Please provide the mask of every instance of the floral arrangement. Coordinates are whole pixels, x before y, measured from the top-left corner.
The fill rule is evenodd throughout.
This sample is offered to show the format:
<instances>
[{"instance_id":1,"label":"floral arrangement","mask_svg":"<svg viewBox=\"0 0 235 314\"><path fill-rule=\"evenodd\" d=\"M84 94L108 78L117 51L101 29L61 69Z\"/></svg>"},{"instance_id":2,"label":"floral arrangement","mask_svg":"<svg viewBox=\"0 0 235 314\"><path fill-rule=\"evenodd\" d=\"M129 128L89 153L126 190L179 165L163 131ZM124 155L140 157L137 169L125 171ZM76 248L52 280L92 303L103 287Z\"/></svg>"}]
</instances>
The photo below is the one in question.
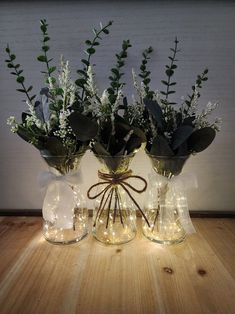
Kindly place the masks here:
<instances>
[{"instance_id":1,"label":"floral arrangement","mask_svg":"<svg viewBox=\"0 0 235 314\"><path fill-rule=\"evenodd\" d=\"M112 20L104 26L100 24L100 30L93 29L94 37L92 40L86 40L87 49L85 50L86 58L82 59L83 68L77 71L79 78L74 82L71 78L71 73L69 61L65 61L62 55L58 75L55 74L57 69L52 63L53 59L48 56L50 38L48 34L48 26L47 21L43 19L40 26L42 33L42 53L37 59L39 62L44 63L46 69L42 72L45 77L45 87L42 88L38 96L32 94L33 86L26 87L22 66L16 62L16 56L12 52L8 44L6 51L8 58L6 61L8 67L12 72L21 88L16 90L25 95L27 108L22 114L22 122L18 123L14 116L9 117L7 122L11 127L12 132L16 133L24 140L35 146L40 151L43 156L61 157L60 162L67 161L74 155L85 152L91 140L96 134L98 130L97 124L89 110L89 105L90 91L87 82L89 75L91 57L96 52L95 47L99 45L103 35L109 34L109 28L112 24ZM71 129L70 117L73 112L76 112L76 124ZM73 123L73 115L71 121Z\"/></svg>"},{"instance_id":2,"label":"floral arrangement","mask_svg":"<svg viewBox=\"0 0 235 314\"><path fill-rule=\"evenodd\" d=\"M59 243L68 243L82 239L87 232L86 214L81 207L82 197L77 182L79 176L77 172L80 159L89 147L106 168L98 171L99 182L92 185L87 192L87 198L96 199L93 233L98 240L105 243L122 243L132 240L136 233L135 216L132 210L135 206L142 214L145 221L145 226L149 233L144 234L149 238L161 242L157 222L160 211L165 208L165 227L172 223L169 228L171 236L178 220L185 226L181 230L178 226L174 241L178 241L184 238L185 234L184 230L193 230L188 213L188 206L184 190L175 189L176 183L183 179L169 180L180 173L185 162L190 155L204 150L211 144L220 128L221 119L217 118L211 123L209 117L218 105L210 103L199 113L198 102L202 85L207 79L208 70L206 69L198 76L190 94L178 104L170 100L170 96L175 93L174 87L177 83L172 81L177 65L178 41L176 37L169 57L170 62L165 69L166 79L161 81L165 89L160 91L150 90L151 72L147 68L153 48L149 47L143 53L139 73L132 72L136 94L129 103L124 94L123 70L131 45L129 40L123 40L120 52L116 54L116 65L110 69L109 86L102 92L98 90L91 60L104 35L108 35L112 20L104 26L100 24L99 30L93 28L94 38L85 41L85 57L81 59L82 67L77 70L78 78L73 82L69 62L62 56L58 70L49 54L50 49L47 20L42 19L40 28L42 32L42 52L36 59L46 66L42 73L45 77L39 95L33 94L33 85L27 86L21 65L16 62L16 56L7 45L6 51L8 58L6 62L20 87L17 91L24 94L27 107L22 113L22 120L19 124L14 116L9 117L7 122L11 127L12 132L17 133L22 139L36 147L48 164L58 170L60 179L52 172L46 173L44 180L48 187L43 206L43 216L45 220L45 236L49 241ZM134 174L129 168L129 161L144 142L157 176L152 176L153 188L150 192L154 199L148 198L148 210L142 210L132 193L143 193L147 187L146 179ZM143 188L136 188L128 179L135 179L143 184ZM66 230L74 230L65 242ZM155 224L157 225L157 235L153 235ZM53 237L59 233L61 238ZM76 224L80 226L77 231Z\"/></svg>"},{"instance_id":3,"label":"floral arrangement","mask_svg":"<svg viewBox=\"0 0 235 314\"><path fill-rule=\"evenodd\" d=\"M90 66L88 70L88 79L86 87L90 95L88 98L89 102L84 111L97 120L99 129L97 135L91 145L93 152L97 154L114 156L123 155L128 155L138 148L145 139L143 132L132 125L132 123L125 119L125 115L127 108L127 101L123 93L122 89L125 83L120 81L124 74L121 70L125 63L128 48L131 47L129 40L124 40L122 44L122 49L120 53L116 54L117 62L116 66L111 69L111 76L109 76L110 86L100 95L95 83L92 67Z\"/></svg>"},{"instance_id":4,"label":"floral arrangement","mask_svg":"<svg viewBox=\"0 0 235 314\"><path fill-rule=\"evenodd\" d=\"M213 104L209 102L204 110L198 113L198 102L200 95L199 91L202 87L202 83L207 80L208 69L205 69L202 74L197 76L196 82L192 87L192 91L187 98L184 98L182 104L178 105L177 103L170 101L170 96L175 93L174 87L177 83L171 80L177 67L177 61L176 56L179 51L177 37L174 42L174 48L171 48L172 54L168 57L170 60L170 64L166 66L166 72L167 79L161 81L166 90L159 91L152 91L149 85L151 81L150 77L151 73L147 68L147 64L153 50L151 46L143 52L143 58L141 63L139 76L142 80L140 84L134 71L133 72L133 79L138 101L135 96L132 104L128 109L131 114L129 115L134 123L142 127L145 132L147 139L147 143L146 148L147 152L153 155L164 156L184 156L200 152L207 148L215 138L216 132L220 130L221 119L217 118L212 123L208 119L213 110L217 108L217 103Z\"/></svg>"},{"instance_id":5,"label":"floral arrangement","mask_svg":"<svg viewBox=\"0 0 235 314\"><path fill-rule=\"evenodd\" d=\"M131 119L128 118L129 114L127 100L123 93L122 89L125 84L121 79L124 75L122 68L124 67L127 56L127 52L131 45L129 40L123 40L121 52L116 55L117 63L111 70L111 75L109 76L110 86L100 94L95 83L95 77L91 64L88 68L87 73L87 81L85 85L87 96L86 100L84 103L84 113L96 121L98 125L98 131L91 144L92 151L98 156L115 157L126 156L135 153L136 151L146 139L144 132L132 123ZM73 112L69 118L73 132L76 134L80 130L77 130L77 120L78 112ZM111 158L106 160L109 165L113 170L117 169L120 163L121 159L113 159Z\"/></svg>"}]
</instances>

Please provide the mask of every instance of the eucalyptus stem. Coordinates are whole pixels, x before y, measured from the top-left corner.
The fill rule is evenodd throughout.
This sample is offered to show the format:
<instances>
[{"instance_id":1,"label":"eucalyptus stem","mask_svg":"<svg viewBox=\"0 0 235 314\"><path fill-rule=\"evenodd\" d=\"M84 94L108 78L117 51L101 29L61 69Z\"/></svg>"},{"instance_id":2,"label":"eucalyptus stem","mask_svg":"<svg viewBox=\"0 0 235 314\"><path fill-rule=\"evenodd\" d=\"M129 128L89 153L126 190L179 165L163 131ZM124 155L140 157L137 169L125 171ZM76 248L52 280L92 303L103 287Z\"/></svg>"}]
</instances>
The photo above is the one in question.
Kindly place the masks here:
<instances>
[{"instance_id":1,"label":"eucalyptus stem","mask_svg":"<svg viewBox=\"0 0 235 314\"><path fill-rule=\"evenodd\" d=\"M21 74L23 73L23 69L20 69L20 64L16 64L15 65L14 60L16 60L16 55L11 53L11 51L9 47L9 45L7 45L7 47L5 50L8 55L9 59L5 60L5 61L7 64L8 68L13 69L14 69L14 72L11 72L11 74L16 76L16 80L22 87L22 89L17 89L17 91L18 91L25 94L30 103L32 102L32 101L36 96L37 95L30 96L29 93L33 88L33 86L29 86L27 89L24 83L25 79L25 77Z\"/></svg>"},{"instance_id":2,"label":"eucalyptus stem","mask_svg":"<svg viewBox=\"0 0 235 314\"><path fill-rule=\"evenodd\" d=\"M94 53L95 55L96 50L95 47L100 45L99 39L100 40L102 40L101 34L109 34L109 30L108 29L113 23L113 21L109 21L104 27L101 22L100 25L100 29L98 32L94 27L93 32L95 35L93 39L91 40L86 40L85 43L88 47L85 51L87 55L87 59L82 59L81 61L84 65L83 69L76 70L80 77L75 81L76 85L82 89L82 93L81 96L77 95L81 102L84 101L87 92L86 88L87 72L90 65L91 58Z\"/></svg>"},{"instance_id":3,"label":"eucalyptus stem","mask_svg":"<svg viewBox=\"0 0 235 314\"><path fill-rule=\"evenodd\" d=\"M202 88L202 84L203 82L208 80L207 73L208 73L208 69L206 68L202 73L202 74L197 76L197 79L195 85L192 86L192 91L193 91L191 95L188 95L188 100L185 100L185 104L187 105L188 109L189 109L191 105L194 98L195 98L196 93L197 91L197 95L198 99L200 97L200 93L195 89L198 88ZM196 84L196 88L195 86Z\"/></svg>"},{"instance_id":4,"label":"eucalyptus stem","mask_svg":"<svg viewBox=\"0 0 235 314\"><path fill-rule=\"evenodd\" d=\"M177 50L177 46L178 42L176 38L175 43L175 47L173 52L172 61L171 59L170 69L171 69L174 63L176 55ZM167 100L169 95L169 91L171 78L171 74L170 76L169 74L167 83L166 97L165 99Z\"/></svg>"},{"instance_id":5,"label":"eucalyptus stem","mask_svg":"<svg viewBox=\"0 0 235 314\"><path fill-rule=\"evenodd\" d=\"M119 90L121 86L125 85L125 83L121 83L120 80L124 73L121 73L121 69L125 64L125 60L127 57L127 51L131 46L130 41L128 40L123 40L121 53L117 54L116 53L117 62L115 67L111 69L112 74L113 75L109 76L109 80L111 81L110 86L107 90L109 94L109 99L111 106L114 104L117 98Z\"/></svg>"},{"instance_id":6,"label":"eucalyptus stem","mask_svg":"<svg viewBox=\"0 0 235 314\"><path fill-rule=\"evenodd\" d=\"M41 71L41 73L46 74L47 78L47 83L49 76L51 79L51 75L56 69L55 65L51 67L50 64L50 62L54 59L52 58L49 59L47 52L51 49L50 48L48 44L50 38L48 35L48 24L46 20L47 19L43 19L39 21L41 25L40 28L42 32L43 37L42 41L42 45L41 50L42 48L43 55L38 56L37 59L40 62L42 62L46 64L46 67L47 71ZM53 83L55 83L55 78L53 78Z\"/></svg>"},{"instance_id":7,"label":"eucalyptus stem","mask_svg":"<svg viewBox=\"0 0 235 314\"><path fill-rule=\"evenodd\" d=\"M140 67L140 72L138 75L139 77L143 79L143 83L145 87L144 88L146 95L147 98L152 99L154 92L152 91L150 91L149 84L151 80L150 77L151 73L152 72L147 70L147 64L149 59L150 59L149 55L153 52L153 48L151 46L144 50L144 51L142 54L143 58Z\"/></svg>"},{"instance_id":8,"label":"eucalyptus stem","mask_svg":"<svg viewBox=\"0 0 235 314\"><path fill-rule=\"evenodd\" d=\"M100 34L101 36L101 33L109 34L109 30L108 29L112 24L114 22L110 21L109 22L106 26L105 26L101 28L99 32L98 32L94 29L95 36L92 41L90 46L86 51L88 52L88 56L87 61L88 62L85 67L85 69L86 73L90 64L90 60L93 53L94 55L95 51L94 47L98 45L97 39L101 39ZM82 95L81 97L83 101L85 90L83 87Z\"/></svg>"},{"instance_id":9,"label":"eucalyptus stem","mask_svg":"<svg viewBox=\"0 0 235 314\"><path fill-rule=\"evenodd\" d=\"M166 65L166 70L165 72L167 76L167 81L163 80L161 81L166 87L166 91L161 91L160 93L165 96L165 99L162 100L163 103L165 103L165 105L172 104L172 105L176 103L172 102L168 102L168 99L170 94L174 94L175 92L174 90L170 90L171 86L177 85L176 84L176 82L171 82L171 79L174 74L174 71L177 67L178 66L174 63L178 60L176 60L176 54L180 51L178 48L178 44L179 42L176 36L174 43L176 43L175 44L174 48L170 48L170 49L173 53L173 55L168 57L171 60L170 65Z\"/></svg>"}]
</instances>

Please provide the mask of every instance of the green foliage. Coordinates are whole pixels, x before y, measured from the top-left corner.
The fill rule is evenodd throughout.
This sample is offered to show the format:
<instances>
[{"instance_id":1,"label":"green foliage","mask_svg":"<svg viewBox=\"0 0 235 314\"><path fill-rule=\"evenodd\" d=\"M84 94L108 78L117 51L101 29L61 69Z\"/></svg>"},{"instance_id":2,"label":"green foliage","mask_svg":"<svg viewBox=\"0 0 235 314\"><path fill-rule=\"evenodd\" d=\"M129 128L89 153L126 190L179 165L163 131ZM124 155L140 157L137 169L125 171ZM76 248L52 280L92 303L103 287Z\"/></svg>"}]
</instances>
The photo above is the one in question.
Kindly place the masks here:
<instances>
[{"instance_id":1,"label":"green foliage","mask_svg":"<svg viewBox=\"0 0 235 314\"><path fill-rule=\"evenodd\" d=\"M44 136L40 138L40 139L43 144L41 145L44 147L40 149L42 155L49 156L66 156L68 152L67 151L65 147L59 138L47 136Z\"/></svg>"},{"instance_id":2,"label":"green foliage","mask_svg":"<svg viewBox=\"0 0 235 314\"><path fill-rule=\"evenodd\" d=\"M173 132L172 137L172 141L171 145L173 150L175 150L181 146L190 136L193 133L194 129L192 126L186 125L181 125Z\"/></svg>"},{"instance_id":3,"label":"green foliage","mask_svg":"<svg viewBox=\"0 0 235 314\"><path fill-rule=\"evenodd\" d=\"M50 37L48 35L48 25L49 25L46 20L47 19L43 19L41 20L40 21L40 27L43 37L42 41L42 45L41 49L43 54L38 56L37 59L40 62L45 63L46 67L46 71L47 72L43 71L40 73L46 74L47 80L49 76L50 78L51 76L51 75L56 69L56 67L55 66L51 66L50 64L53 59L54 58L49 58L47 53L50 49L48 42L50 41Z\"/></svg>"},{"instance_id":4,"label":"green foliage","mask_svg":"<svg viewBox=\"0 0 235 314\"><path fill-rule=\"evenodd\" d=\"M37 149L41 149L43 146L43 144L38 141L38 139L35 135L33 131L27 128L22 125L19 125L18 127L17 134L25 141L29 143L34 145Z\"/></svg>"},{"instance_id":5,"label":"green foliage","mask_svg":"<svg viewBox=\"0 0 235 314\"><path fill-rule=\"evenodd\" d=\"M180 51L178 48L178 44L179 42L176 37L174 42L175 44L174 48L170 48L171 52L172 50L172 55L168 57L170 60L171 61L170 64L165 66L166 67L166 71L165 71L167 78L167 80L163 80L161 81L164 86L166 86L166 91L161 91L160 93L165 96L165 99L161 99L163 100L161 101L167 105L169 104L172 105L176 104L174 102L170 102L168 101L169 95L173 94L176 92L171 87L176 85L176 82L171 82L171 80L174 74L174 72L177 67L176 62L178 61L176 58L176 54Z\"/></svg>"},{"instance_id":6,"label":"green foliage","mask_svg":"<svg viewBox=\"0 0 235 314\"><path fill-rule=\"evenodd\" d=\"M51 157L52 163L60 163L63 161L67 162L71 155L78 152L84 152L87 148L91 139L96 136L98 128L97 123L89 118L78 113L73 113L67 122L67 113L62 112L64 101L63 99L65 90L56 84L56 78L52 76L57 67L51 65L52 58L48 58L48 51L50 51L48 29L48 22L44 18L40 22L40 27L42 34L42 41L41 52L37 59L40 62L46 64L46 71L41 72L46 75L46 81L48 84L50 78L51 83L49 88L42 88L36 102L33 101L36 95L30 96L33 86L26 87L25 82L25 78L20 65L16 63L16 56L12 52L8 45L5 52L9 55L6 62L11 74L15 76L16 82L21 85L18 91L25 94L30 103L28 112L22 112L22 122L18 124L13 116L9 123L12 127L12 130L18 134L22 139L35 146L43 154ZM101 34L109 34L107 29L113 22L109 22L105 27L101 27L100 33L94 29L95 37L92 41L86 41L88 59L82 59L85 68L77 72L82 76L80 82L82 88L86 82L86 75L88 67L90 63L90 58L95 52L95 47L97 47L101 39ZM70 121L75 133L70 131ZM60 114L64 114L63 118L64 122L60 120ZM64 156L58 159L53 157ZM74 109L69 107L68 110Z\"/></svg>"},{"instance_id":7,"label":"green foliage","mask_svg":"<svg viewBox=\"0 0 235 314\"><path fill-rule=\"evenodd\" d=\"M26 78L22 75L23 71L21 68L20 64L15 63L16 59L16 55L11 52L9 45L7 45L7 47L5 50L8 56L8 59L5 60L9 69L13 72L9 72L16 77L16 82L20 84L22 88L16 90L18 91L25 94L30 103L32 102L32 100L37 96L35 95L30 96L29 92L33 89L33 86L26 87L24 83L25 79Z\"/></svg>"},{"instance_id":8,"label":"green foliage","mask_svg":"<svg viewBox=\"0 0 235 314\"><path fill-rule=\"evenodd\" d=\"M158 128L162 129L165 123L164 122L164 118L162 110L160 106L157 102L158 101L154 101L147 98L145 98L144 101L144 103L146 107L151 114L155 121L156 121Z\"/></svg>"},{"instance_id":9,"label":"green foliage","mask_svg":"<svg viewBox=\"0 0 235 314\"><path fill-rule=\"evenodd\" d=\"M112 124L108 121L103 121L96 138L95 139L95 143L92 145L92 149L95 154L112 156L116 158L118 156L122 156L125 154L129 155L136 151L140 147L142 143L146 141L146 137L143 131L136 127L134 127L127 123L124 118L116 114L114 118L113 124L115 125L115 133L112 133ZM114 159L117 161L113 161L118 163L118 159Z\"/></svg>"},{"instance_id":10,"label":"green foliage","mask_svg":"<svg viewBox=\"0 0 235 314\"><path fill-rule=\"evenodd\" d=\"M187 114L190 107L195 96L196 91L195 86L196 84L197 88L201 88L200 89L202 88L202 84L203 82L208 80L207 73L208 75L208 69L206 68L202 73L201 75L198 75L196 81L195 85L192 86L192 94L190 95L188 95L188 99L184 101L187 106L187 107L188 108L184 109L184 113ZM200 93L197 92L197 96L198 98L200 97Z\"/></svg>"},{"instance_id":11,"label":"green foliage","mask_svg":"<svg viewBox=\"0 0 235 314\"><path fill-rule=\"evenodd\" d=\"M117 54L116 55L117 62L116 65L111 70L111 76L109 76L110 83L110 87L107 90L109 94L109 99L111 106L115 103L118 93L119 89L126 84L121 82L121 78L124 74L121 70L125 64L125 60L127 57L127 51L131 46L130 41L128 40L123 40L121 53Z\"/></svg>"},{"instance_id":12,"label":"green foliage","mask_svg":"<svg viewBox=\"0 0 235 314\"><path fill-rule=\"evenodd\" d=\"M161 156L187 156L195 152L200 152L207 148L213 141L216 133L214 127L203 127L195 124L195 119L198 118L195 107L197 100L200 96L198 89L202 89L202 83L208 79L207 75L208 69L204 70L201 75L198 75L194 86L192 86L192 93L178 109L173 105L177 104L169 101L169 96L175 93L172 87L176 85L176 82L171 81L177 67L176 62L176 55L179 51L177 38L176 37L174 48L171 47L172 55L168 57L170 60L170 64L166 66L165 72L167 76L167 80L161 80L162 84L166 87L166 90L160 92L165 98L161 100L159 104L151 99L151 94L146 97L143 101L147 110L144 114L149 124L146 131L147 139L147 143L146 148L149 153ZM145 65L148 64L143 58L141 71L146 71ZM142 74L141 78L145 78Z\"/></svg>"},{"instance_id":13,"label":"green foliage","mask_svg":"<svg viewBox=\"0 0 235 314\"><path fill-rule=\"evenodd\" d=\"M153 140L152 146L151 147L150 154L154 155L163 156L173 156L174 154L174 153L169 144L167 140L164 136L160 135L157 135Z\"/></svg>"},{"instance_id":14,"label":"green foliage","mask_svg":"<svg viewBox=\"0 0 235 314\"><path fill-rule=\"evenodd\" d=\"M88 141L92 139L97 135L98 129L98 124L93 120L77 112L72 112L68 118L71 127L78 140L83 141Z\"/></svg>"},{"instance_id":15,"label":"green foliage","mask_svg":"<svg viewBox=\"0 0 235 314\"><path fill-rule=\"evenodd\" d=\"M82 91L81 95L77 93L77 96L80 101L84 101L88 92L86 89L85 85L87 80L87 71L90 64L91 59L92 55L94 55L96 51L96 47L100 45L100 41L102 40L102 35L106 35L109 34L109 28L113 23L113 21L109 21L104 27L101 23L100 26L100 30L98 30L94 28L93 30L94 36L92 40L86 40L85 43L87 47L85 51L87 58L85 59L86 58L81 59L82 65L83 63L83 68L76 71L79 77L75 82L75 83Z\"/></svg>"},{"instance_id":16,"label":"green foliage","mask_svg":"<svg viewBox=\"0 0 235 314\"><path fill-rule=\"evenodd\" d=\"M206 127L197 130L192 133L187 142L189 151L193 153L194 152L200 152L204 150L212 143L214 139L216 134L215 130L210 127Z\"/></svg>"},{"instance_id":17,"label":"green foliage","mask_svg":"<svg viewBox=\"0 0 235 314\"><path fill-rule=\"evenodd\" d=\"M139 76L142 80L143 78L144 89L146 93L146 97L149 99L152 99L154 92L152 91L150 91L150 89L149 85L151 81L150 77L151 73L151 71L147 70L147 64L149 59L150 59L149 55L153 52L153 48L151 46L144 50L144 51L142 54L143 58L140 67L140 71Z\"/></svg>"}]
</instances>

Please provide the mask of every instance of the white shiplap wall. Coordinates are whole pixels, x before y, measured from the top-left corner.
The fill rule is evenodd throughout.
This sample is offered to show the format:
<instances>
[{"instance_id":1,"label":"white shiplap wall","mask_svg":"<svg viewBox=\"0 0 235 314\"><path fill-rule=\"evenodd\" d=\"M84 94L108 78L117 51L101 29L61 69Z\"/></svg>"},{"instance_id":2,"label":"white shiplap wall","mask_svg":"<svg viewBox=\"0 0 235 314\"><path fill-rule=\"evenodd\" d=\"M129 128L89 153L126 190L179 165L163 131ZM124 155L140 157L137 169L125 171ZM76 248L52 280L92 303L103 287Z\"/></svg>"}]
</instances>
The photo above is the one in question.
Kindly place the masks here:
<instances>
[{"instance_id":1,"label":"white shiplap wall","mask_svg":"<svg viewBox=\"0 0 235 314\"><path fill-rule=\"evenodd\" d=\"M109 70L114 62L114 55L119 49L123 39L131 39L133 47L130 51L126 79L128 83L131 78L130 69L138 65L141 51L150 44L156 49L152 59L153 78L152 83L156 89L160 89L160 81L164 76L164 66L167 61L168 51L176 34L179 38L182 51L179 56L179 68L176 75L178 92L176 98L179 102L181 95L186 95L194 81L197 74L207 66L211 69L200 103L205 104L209 100L221 102L217 115L223 118L223 129L209 149L188 161L185 170L197 173L200 189L189 193L190 207L194 210L235 210L234 128L235 108L235 90L234 86L235 78L234 64L235 50L235 2L229 1L144 1L7 1L0 2L0 117L0 209L35 209L41 207L43 196L37 185L37 176L45 167L36 150L8 131L5 121L7 117L13 114L19 117L24 105L21 101L21 95L15 91L16 85L14 78L10 76L4 63L3 47L9 42L16 53L19 61L24 67L27 82L32 82L36 90L41 87L42 78L40 72L42 65L35 60L40 48L39 19L46 17L50 23L51 49L56 61L63 52L65 59L69 59L75 72L79 65L83 47L83 41L90 36L92 26L98 25L100 21L115 20L110 37L106 37L95 58L97 78L101 89L106 87ZM87 179L84 185L84 191L95 181L98 164L88 152L82 163L82 167ZM146 177L150 167L147 157L140 151L133 162L133 169ZM127 94L131 95L131 89L127 87Z\"/></svg>"}]
</instances>

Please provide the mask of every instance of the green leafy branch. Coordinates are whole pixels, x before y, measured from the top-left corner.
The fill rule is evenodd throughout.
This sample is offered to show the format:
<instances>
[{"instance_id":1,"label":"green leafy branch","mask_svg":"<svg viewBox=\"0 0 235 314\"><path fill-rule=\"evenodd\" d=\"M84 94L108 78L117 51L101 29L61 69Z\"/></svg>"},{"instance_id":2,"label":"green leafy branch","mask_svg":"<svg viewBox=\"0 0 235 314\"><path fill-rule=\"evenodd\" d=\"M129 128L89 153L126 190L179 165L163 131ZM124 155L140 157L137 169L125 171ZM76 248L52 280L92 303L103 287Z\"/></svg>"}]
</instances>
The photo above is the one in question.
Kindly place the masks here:
<instances>
[{"instance_id":1,"label":"green leafy branch","mask_svg":"<svg viewBox=\"0 0 235 314\"><path fill-rule=\"evenodd\" d=\"M54 66L50 66L50 62L54 59L52 58L49 59L48 54L47 54L50 49L48 43L50 39L50 38L48 35L48 24L46 20L47 19L43 19L39 21L41 25L40 28L42 32L43 37L42 41L42 45L41 50L42 48L43 55L39 55L37 58L38 61L46 64L46 67L47 71L41 71L41 73L46 74L48 80L48 77L51 77L51 75L56 69L56 67ZM55 78L52 78L53 82L54 84L55 82Z\"/></svg>"},{"instance_id":2,"label":"green leafy branch","mask_svg":"<svg viewBox=\"0 0 235 314\"><path fill-rule=\"evenodd\" d=\"M117 62L115 67L111 69L112 74L113 75L109 76L109 80L111 81L110 86L107 90L109 94L109 100L111 104L111 105L115 103L118 93L119 90L121 86L125 85L125 83L121 83L120 80L124 73L121 72L122 67L125 65L125 60L127 57L127 51L131 46L130 41L128 40L123 40L121 53L117 54L116 53Z\"/></svg>"},{"instance_id":3,"label":"green leafy branch","mask_svg":"<svg viewBox=\"0 0 235 314\"><path fill-rule=\"evenodd\" d=\"M194 86L192 86L192 91L193 91L191 95L188 95L188 100L185 100L185 104L186 104L189 109L195 96L197 91L197 96L199 99L200 95L200 93L195 89L198 88L202 88L202 84L203 82L208 80L207 73L208 73L208 69L206 68L202 73L202 74L197 76L197 78L196 82ZM187 113L187 110L185 110L185 113ZM195 87L196 84L196 88Z\"/></svg>"},{"instance_id":4,"label":"green leafy branch","mask_svg":"<svg viewBox=\"0 0 235 314\"><path fill-rule=\"evenodd\" d=\"M81 96L77 95L80 100L83 101L85 96L86 89L85 87L87 80L87 71L90 64L91 57L96 51L95 47L99 46L100 45L100 41L98 40L102 40L101 34L109 35L109 29L108 29L113 23L113 21L109 21L104 27L101 22L100 25L100 29L99 31L94 28L93 31L94 35L95 35L93 39L91 40L86 40L85 43L88 47L85 51L86 55L87 53L87 58L81 60L84 66L83 69L76 70L80 78L75 81L76 85L82 89L82 93Z\"/></svg>"},{"instance_id":5,"label":"green leafy branch","mask_svg":"<svg viewBox=\"0 0 235 314\"><path fill-rule=\"evenodd\" d=\"M144 50L144 51L142 54L143 58L140 66L140 70L139 77L143 79L144 89L146 93L146 97L150 99L152 99L154 92L152 91L150 91L149 84L151 80L150 77L151 72L149 71L147 71L147 64L149 59L150 59L149 55L153 52L153 48L151 46Z\"/></svg>"},{"instance_id":6,"label":"green leafy branch","mask_svg":"<svg viewBox=\"0 0 235 314\"><path fill-rule=\"evenodd\" d=\"M176 37L174 42L175 44L174 48L170 48L170 49L172 52L172 56L167 57L171 60L170 65L166 65L166 70L165 72L167 76L167 81L163 80L161 81L166 87L166 91L161 91L160 93L165 96L165 99L161 101L163 101L163 103L173 105L177 103L172 102L168 102L168 98L170 94L174 94L176 92L170 88L175 85L176 85L176 82L171 82L171 79L174 74L174 71L177 67L178 66L174 63L177 61L176 56L177 52L179 52L178 45L179 42Z\"/></svg>"},{"instance_id":7,"label":"green leafy branch","mask_svg":"<svg viewBox=\"0 0 235 314\"><path fill-rule=\"evenodd\" d=\"M16 76L16 82L19 83L22 87L21 89L17 89L17 91L18 91L25 94L30 103L32 102L32 101L36 96L37 95L30 96L29 92L33 89L33 85L26 88L24 81L25 83L25 77L21 74L23 73L23 69L20 68L20 64L16 64L15 65L14 60L16 60L16 55L12 53L9 47L9 45L7 45L7 47L5 50L8 55L9 59L5 60L9 69L12 69L12 72L9 72L13 75Z\"/></svg>"}]
</instances>

